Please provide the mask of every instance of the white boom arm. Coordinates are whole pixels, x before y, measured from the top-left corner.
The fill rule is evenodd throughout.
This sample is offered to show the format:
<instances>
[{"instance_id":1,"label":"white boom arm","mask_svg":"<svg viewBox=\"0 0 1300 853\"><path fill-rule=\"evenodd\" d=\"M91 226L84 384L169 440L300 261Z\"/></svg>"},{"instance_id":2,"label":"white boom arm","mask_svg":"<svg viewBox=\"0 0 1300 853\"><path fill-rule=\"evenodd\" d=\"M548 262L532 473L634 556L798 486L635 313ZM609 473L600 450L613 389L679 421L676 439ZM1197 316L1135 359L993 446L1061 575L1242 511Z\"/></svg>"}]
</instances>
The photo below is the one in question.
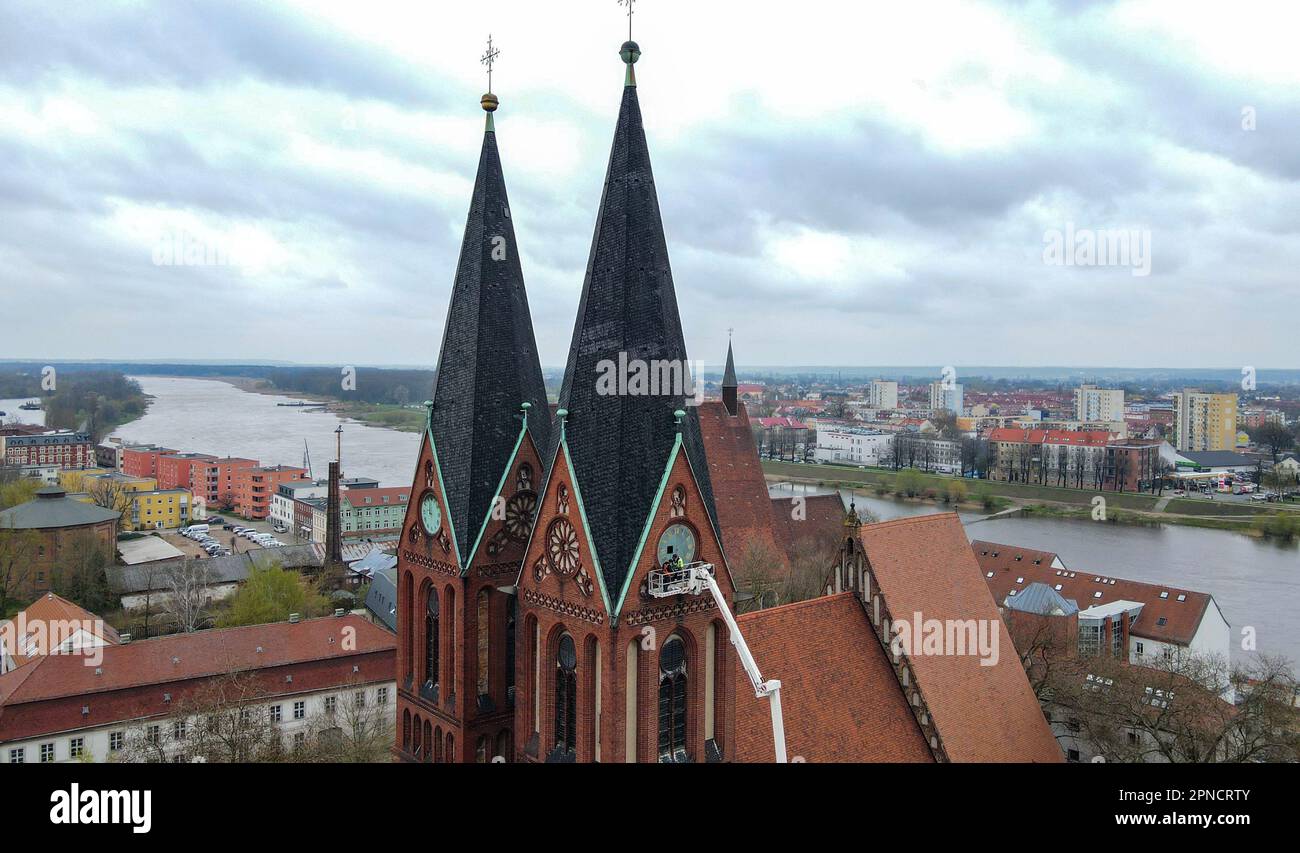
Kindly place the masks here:
<instances>
[{"instance_id":1,"label":"white boom arm","mask_svg":"<svg viewBox=\"0 0 1300 853\"><path fill-rule=\"evenodd\" d=\"M713 564L696 562L679 569L670 571L657 570L650 573L648 588L651 595L660 598L683 594L700 595L706 590L711 593L728 627L732 644L736 649L743 667L753 687L757 698L767 698L770 704L776 759L776 763L787 763L786 746L780 696L781 683L778 679L765 681L715 579Z\"/></svg>"}]
</instances>

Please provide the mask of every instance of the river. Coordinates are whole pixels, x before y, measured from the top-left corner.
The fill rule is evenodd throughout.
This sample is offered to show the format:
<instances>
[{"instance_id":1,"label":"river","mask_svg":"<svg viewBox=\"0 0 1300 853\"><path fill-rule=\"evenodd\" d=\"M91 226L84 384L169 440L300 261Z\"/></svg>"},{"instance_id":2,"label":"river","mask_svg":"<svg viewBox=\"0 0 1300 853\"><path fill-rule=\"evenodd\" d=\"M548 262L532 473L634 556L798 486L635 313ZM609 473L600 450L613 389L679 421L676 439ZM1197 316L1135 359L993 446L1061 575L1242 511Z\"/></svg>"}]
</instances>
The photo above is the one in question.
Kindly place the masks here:
<instances>
[{"instance_id":1,"label":"river","mask_svg":"<svg viewBox=\"0 0 1300 853\"><path fill-rule=\"evenodd\" d=\"M30 401L34 398L21 398L19 399L0 399L0 411L5 413L0 419L0 423L16 423L45 425L45 414L43 410L22 410L18 407Z\"/></svg>"},{"instance_id":2,"label":"river","mask_svg":"<svg viewBox=\"0 0 1300 853\"><path fill-rule=\"evenodd\" d=\"M335 455L335 429L343 423L342 456L344 476L377 478L383 486L407 486L411 483L419 449L420 435L364 425L330 413L276 405L296 401L284 396L245 392L223 381L134 375L145 393L154 398L144 417L119 427L112 435L129 443L155 444L182 451L258 459L264 465L281 464L299 466L304 462L304 440L309 448L314 476L324 478Z\"/></svg>"},{"instance_id":3,"label":"river","mask_svg":"<svg viewBox=\"0 0 1300 853\"><path fill-rule=\"evenodd\" d=\"M1070 569L1154 583L1165 583L1212 594L1238 638L1243 627L1255 627L1259 652L1283 654L1300 663L1300 550L1228 532L1177 526L1150 528L1061 519L1012 517L978 523L979 513L962 513L969 537L1057 552ZM334 454L335 428L343 422L343 466L347 475L372 477L389 486L409 485L421 436L346 421L333 414L275 405L291 398L246 392L224 382L198 379L138 376L142 389L154 398L145 417L121 427L113 434L129 442L152 443L184 451L256 458L265 464L302 464L304 439L310 448L315 476L322 477ZM944 511L936 505L900 502L858 492L856 504L881 520ZM17 408L2 401L0 409L16 413ZM1233 645L1234 658L1243 656L1238 642Z\"/></svg>"},{"instance_id":4,"label":"river","mask_svg":"<svg viewBox=\"0 0 1300 853\"><path fill-rule=\"evenodd\" d=\"M1170 525L1156 528L1064 519L1011 517L979 522L980 513L961 513L969 538L1056 552L1069 569L1152 583L1162 583L1212 594L1232 629L1234 660L1247 656L1239 647L1242 628L1254 627L1258 653L1284 655L1300 665L1300 549L1225 531ZM853 496L859 510L867 510L880 520L947 511L939 505L895 501L860 492ZM772 494L791 494L790 486L772 486ZM811 486L808 493L820 491Z\"/></svg>"}]
</instances>

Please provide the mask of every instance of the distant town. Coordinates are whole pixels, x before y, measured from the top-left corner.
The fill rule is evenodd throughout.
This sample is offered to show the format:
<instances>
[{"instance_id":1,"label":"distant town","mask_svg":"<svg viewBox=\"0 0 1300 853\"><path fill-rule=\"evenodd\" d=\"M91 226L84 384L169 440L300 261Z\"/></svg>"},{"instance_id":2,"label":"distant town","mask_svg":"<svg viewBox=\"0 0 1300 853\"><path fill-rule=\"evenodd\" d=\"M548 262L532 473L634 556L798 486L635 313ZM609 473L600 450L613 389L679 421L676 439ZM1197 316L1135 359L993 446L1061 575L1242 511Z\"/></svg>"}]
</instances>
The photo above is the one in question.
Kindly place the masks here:
<instances>
[{"instance_id":1,"label":"distant town","mask_svg":"<svg viewBox=\"0 0 1300 853\"><path fill-rule=\"evenodd\" d=\"M708 379L702 412L734 411L740 419L723 445L704 430L711 463L748 453L761 470L733 485L771 504L771 535L719 511L736 557L732 570L748 597L737 602L740 613L759 613L816 596L817 585L798 578L826 560L846 517L871 521L849 504L877 498L998 517L1011 513L1210 526L1287 543L1297 536L1300 461L1294 451L1300 395L1293 386L1239 393L1196 388L1152 389L996 381L803 380L738 374L733 367L721 380ZM299 466L101 437L87 431L51 429L9 413L0 422L0 562L5 616L25 625L53 612L79 628L66 636L21 642L0 661L0 673L18 670L57 647L114 651L153 638L188 644L286 621L289 643L296 624L341 618L365 621L376 678L358 687L341 668L335 682L271 711L303 722L278 746L254 736L264 757L283 747L285 759L306 759L308 738L341 684L384 704L395 699L399 685L392 673L398 627L398 557L414 489L343 470L336 459L347 454L342 425L326 473L305 453ZM1229 621L1212 596L1176 584L1142 582L1072 569L1053 552L974 538L969 548L1014 637L1045 611L1070 621L1083 649L1119 643L1125 661L1176 660L1183 653L1229 658ZM9 760L172 759L188 753L164 745L161 724L117 713L88 730L61 740L42 729L10 737ZM1065 719L1051 724L1067 760L1087 761L1106 752ZM387 723L375 718L379 729L351 759L380 760L387 750ZM44 408L37 396L19 407L31 419ZM851 588L854 580L834 574L831 591ZM790 497L789 488L813 489L817 497ZM1115 504L1098 518L1096 498ZM332 408L327 400L309 404L317 412ZM127 746L133 731L147 748ZM73 406L89 427L85 403ZM802 510L809 523L790 524Z\"/></svg>"}]
</instances>

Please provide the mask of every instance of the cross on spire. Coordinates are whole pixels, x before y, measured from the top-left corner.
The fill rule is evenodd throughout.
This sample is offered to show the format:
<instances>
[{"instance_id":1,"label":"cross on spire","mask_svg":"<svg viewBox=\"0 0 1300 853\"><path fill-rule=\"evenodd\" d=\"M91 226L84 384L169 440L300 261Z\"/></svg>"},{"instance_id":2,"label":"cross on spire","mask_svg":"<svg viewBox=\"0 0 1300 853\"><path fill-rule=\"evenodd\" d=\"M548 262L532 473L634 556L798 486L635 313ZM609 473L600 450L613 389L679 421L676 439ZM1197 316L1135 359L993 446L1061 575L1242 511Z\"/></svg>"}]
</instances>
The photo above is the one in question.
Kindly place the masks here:
<instances>
[{"instance_id":1,"label":"cross on spire","mask_svg":"<svg viewBox=\"0 0 1300 853\"><path fill-rule=\"evenodd\" d=\"M628 10L627 12L629 31L628 40L632 41L632 17L634 13L634 5L637 0L618 0L619 6L626 6Z\"/></svg>"},{"instance_id":2,"label":"cross on spire","mask_svg":"<svg viewBox=\"0 0 1300 853\"><path fill-rule=\"evenodd\" d=\"M492 76L494 63L501 51L493 46L493 37L489 35L487 46L487 50L480 60L481 63L487 67L489 80L488 93L492 93Z\"/></svg>"}]
</instances>

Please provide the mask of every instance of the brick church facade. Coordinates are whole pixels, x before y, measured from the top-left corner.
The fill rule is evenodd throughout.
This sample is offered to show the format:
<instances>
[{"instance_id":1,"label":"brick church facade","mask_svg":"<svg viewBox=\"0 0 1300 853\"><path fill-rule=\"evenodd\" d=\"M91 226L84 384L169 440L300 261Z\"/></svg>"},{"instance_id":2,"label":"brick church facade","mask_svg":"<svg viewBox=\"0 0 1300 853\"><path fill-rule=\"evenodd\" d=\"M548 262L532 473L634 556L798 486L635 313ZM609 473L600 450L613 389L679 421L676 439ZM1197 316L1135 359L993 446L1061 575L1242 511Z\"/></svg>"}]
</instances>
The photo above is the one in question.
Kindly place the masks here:
<instances>
[{"instance_id":1,"label":"brick church facade","mask_svg":"<svg viewBox=\"0 0 1300 853\"><path fill-rule=\"evenodd\" d=\"M720 605L711 595L652 596L650 572L677 565L708 563L728 608L734 611L736 589L727 563L754 536L776 545L773 524L781 519L766 494L729 354L722 401L688 406L687 356L633 71L641 50L630 41L620 51L626 67L622 100L558 407L548 407L495 134L496 96L485 94L486 128L429 410L398 556L398 719L394 755L407 762L712 762L772 760L767 701L757 699L739 663ZM867 602L841 585L825 598L743 616L742 630L758 639L755 655L784 667L770 676L789 679L791 750L809 760L945 760L953 745L942 745L920 691L905 692L868 615ZM1029 760L1052 760L1040 714ZM845 643L862 647L833 679L819 668L846 652ZM838 503L828 535L855 542ZM827 726L821 717L854 702L879 708L879 715L851 709ZM638 383L636 370L648 367L678 381ZM602 382L612 366L632 371L613 388Z\"/></svg>"}]
</instances>

